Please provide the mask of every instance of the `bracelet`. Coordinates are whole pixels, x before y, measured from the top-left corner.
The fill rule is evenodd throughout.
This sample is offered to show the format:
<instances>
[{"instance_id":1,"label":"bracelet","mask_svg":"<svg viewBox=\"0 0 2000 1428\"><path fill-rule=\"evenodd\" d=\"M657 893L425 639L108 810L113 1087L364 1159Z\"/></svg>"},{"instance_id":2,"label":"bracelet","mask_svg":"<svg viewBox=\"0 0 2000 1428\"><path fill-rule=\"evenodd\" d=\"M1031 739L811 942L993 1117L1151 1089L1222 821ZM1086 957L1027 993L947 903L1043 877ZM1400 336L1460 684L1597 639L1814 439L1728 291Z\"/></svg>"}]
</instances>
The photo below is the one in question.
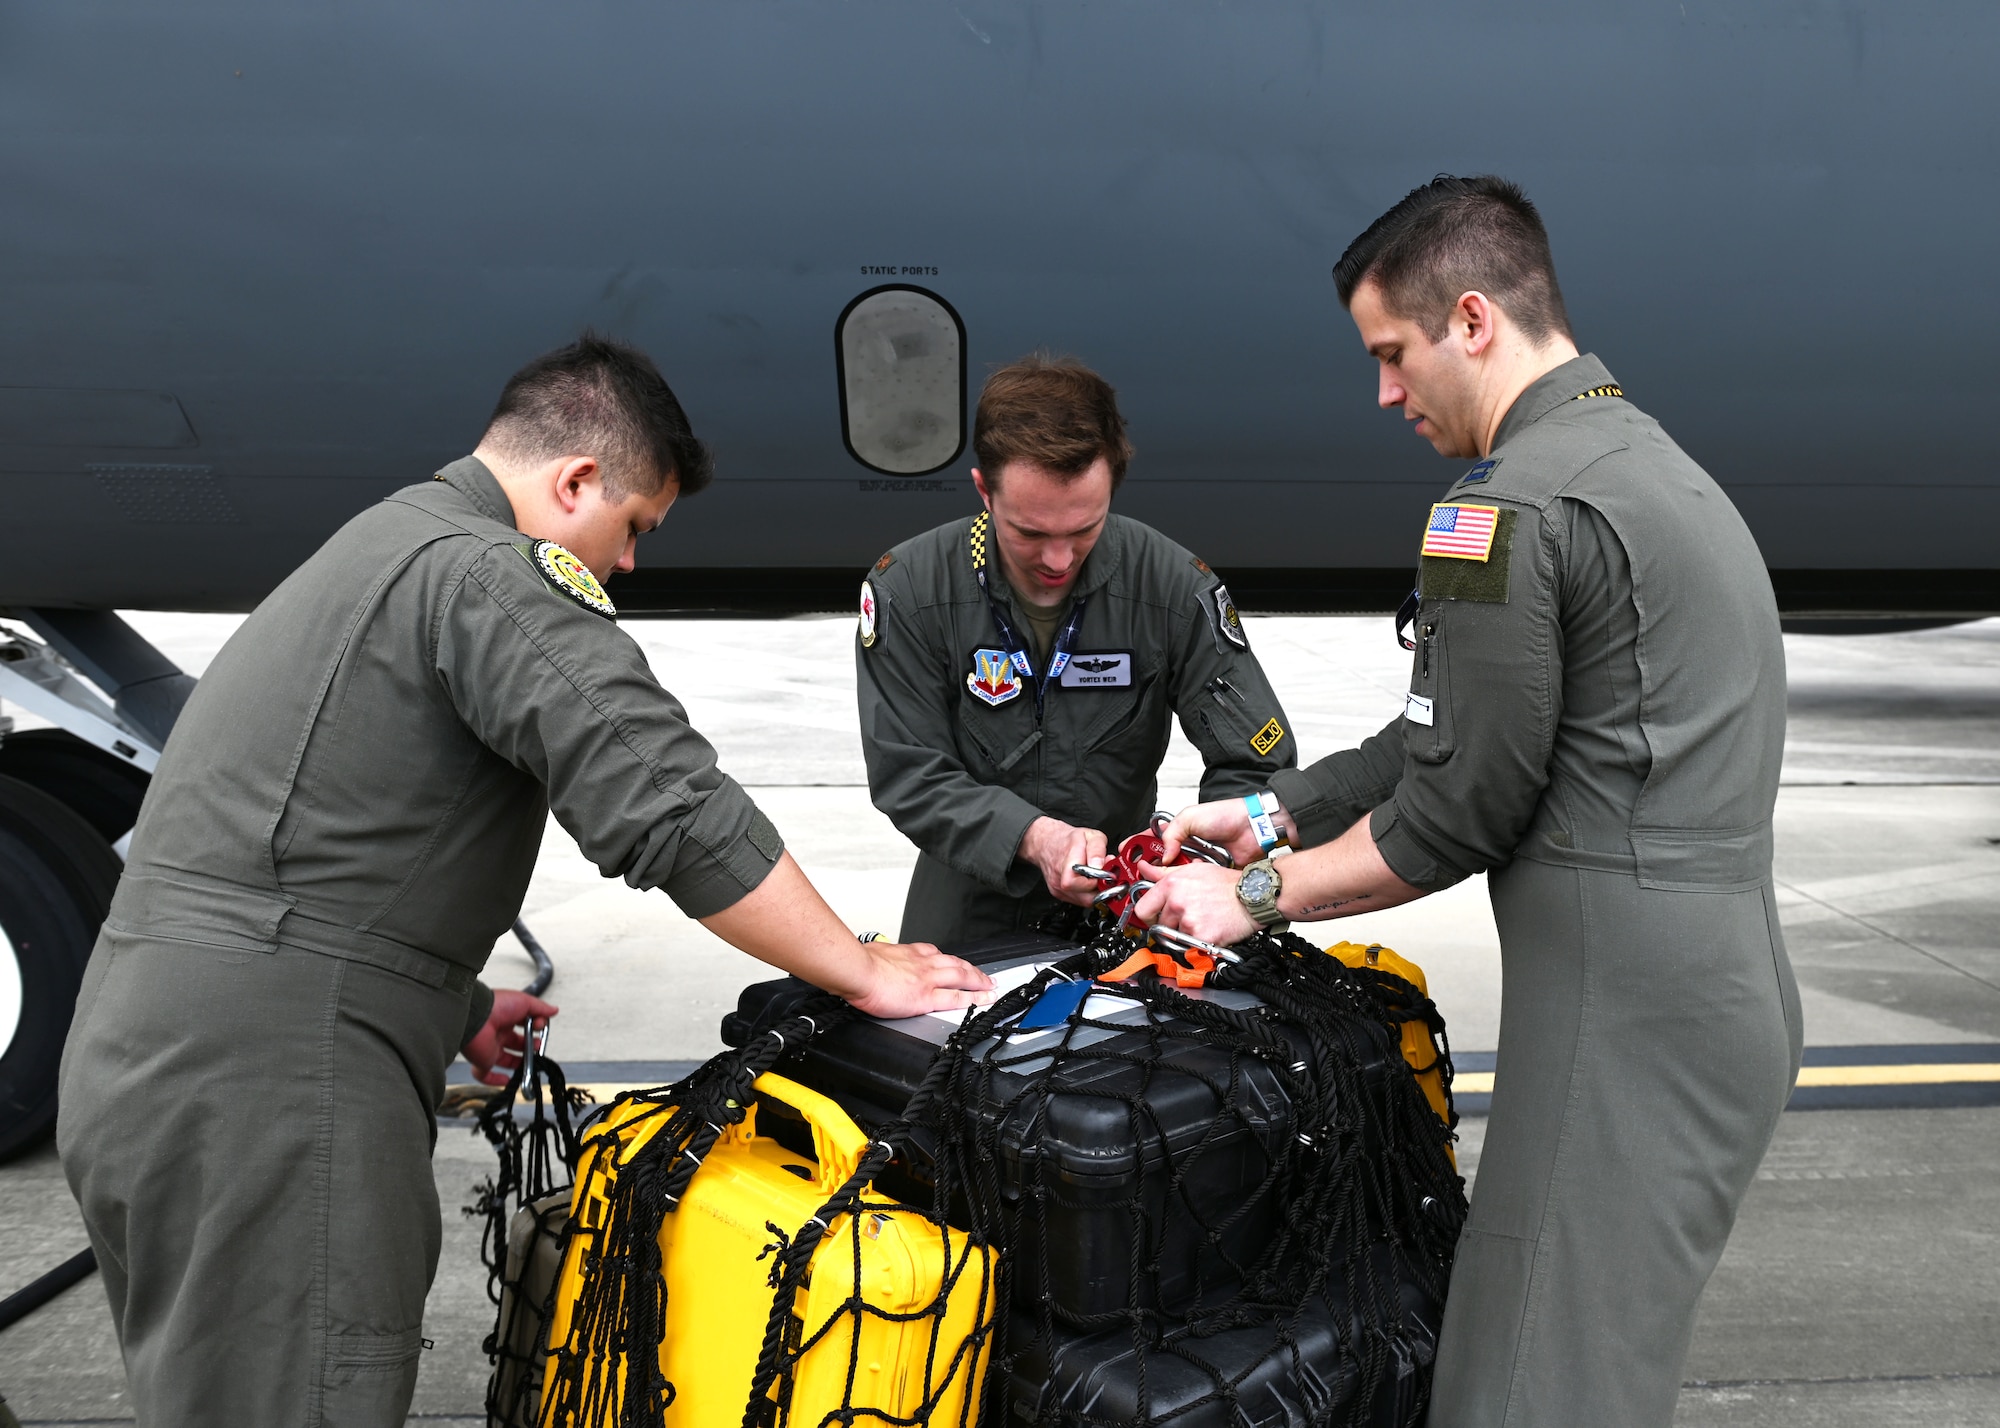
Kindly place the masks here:
<instances>
[{"instance_id":1,"label":"bracelet","mask_svg":"<svg viewBox=\"0 0 2000 1428\"><path fill-rule=\"evenodd\" d=\"M1251 794L1243 797L1253 835L1258 841L1263 852L1267 855L1282 843L1288 842L1278 832L1273 817L1266 810L1261 794Z\"/></svg>"}]
</instances>

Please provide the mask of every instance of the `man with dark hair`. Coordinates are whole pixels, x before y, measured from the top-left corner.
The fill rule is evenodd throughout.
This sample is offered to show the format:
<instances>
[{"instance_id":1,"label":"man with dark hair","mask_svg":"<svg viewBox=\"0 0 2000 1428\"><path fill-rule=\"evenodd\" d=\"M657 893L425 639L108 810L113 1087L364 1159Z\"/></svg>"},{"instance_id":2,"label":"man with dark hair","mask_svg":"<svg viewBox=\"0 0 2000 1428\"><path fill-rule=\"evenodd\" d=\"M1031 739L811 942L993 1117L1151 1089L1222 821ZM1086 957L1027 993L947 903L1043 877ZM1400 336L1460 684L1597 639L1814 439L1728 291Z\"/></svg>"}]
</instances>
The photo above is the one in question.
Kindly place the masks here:
<instances>
[{"instance_id":1,"label":"man with dark hair","mask_svg":"<svg viewBox=\"0 0 2000 1428\"><path fill-rule=\"evenodd\" d=\"M1379 404L1399 408L1443 456L1476 460L1432 509L1422 538L1420 588L1406 607L1415 655L1404 715L1361 746L1272 779L1296 855L1237 873L1213 867L1167 871L1138 914L1225 943L1270 920L1338 917L1394 905L1486 871L1503 953L1504 1005L1493 1101L1470 1217L1461 1239L1437 1359L1430 1428L1670 1425L1698 1301L1796 1078L1802 1039L1799 1005L1773 902L1770 841L1785 722L1785 663L1772 591L1754 540L1723 491L1572 342L1541 220L1518 188L1497 178L1439 178L1395 206L1353 243L1335 270L1341 297L1380 370ZM1256 857L1242 806L1204 803L1181 814L1166 842L1191 831Z\"/></svg>"},{"instance_id":2,"label":"man with dark hair","mask_svg":"<svg viewBox=\"0 0 2000 1428\"><path fill-rule=\"evenodd\" d=\"M550 809L606 875L660 890L727 942L886 1016L968 1005L991 986L982 973L929 947L859 943L839 922L613 618L601 581L632 566L636 540L709 475L708 456L652 362L634 349L587 336L517 374L476 452L357 516L260 605L203 676L164 751L79 997L61 1079L60 1153L104 1276L139 1422L154 1425L402 1425L411 1398L441 1230L429 1156L446 1066L461 1047L480 1078L501 1085L519 1057L522 1026L557 1009L522 992L489 992L476 975L520 909Z\"/></svg>"},{"instance_id":3,"label":"man with dark hair","mask_svg":"<svg viewBox=\"0 0 2000 1428\"><path fill-rule=\"evenodd\" d=\"M1204 562L1151 528L1108 511L1133 452L1110 384L1079 362L1037 354L991 374L975 416L973 484L986 510L902 543L880 558L862 585L857 684L863 745L874 802L920 850L906 902L901 935L946 943L1021 929L1062 904L1087 904L1102 884L1073 870L1102 862L1108 842L1147 826L1174 715L1205 760L1204 795L1255 793L1295 762L1294 742L1226 588Z\"/></svg>"}]
</instances>

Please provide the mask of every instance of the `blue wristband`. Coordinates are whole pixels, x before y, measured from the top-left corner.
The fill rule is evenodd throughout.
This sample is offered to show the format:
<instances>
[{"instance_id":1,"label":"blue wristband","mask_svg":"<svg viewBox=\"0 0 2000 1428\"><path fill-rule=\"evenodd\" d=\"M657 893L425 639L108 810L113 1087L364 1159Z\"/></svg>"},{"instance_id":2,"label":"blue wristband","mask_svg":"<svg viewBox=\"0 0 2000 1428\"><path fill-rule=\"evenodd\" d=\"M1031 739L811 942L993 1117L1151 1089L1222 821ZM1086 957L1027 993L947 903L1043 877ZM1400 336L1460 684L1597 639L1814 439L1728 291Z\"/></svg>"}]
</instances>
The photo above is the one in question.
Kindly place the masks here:
<instances>
[{"instance_id":1,"label":"blue wristband","mask_svg":"<svg viewBox=\"0 0 2000 1428\"><path fill-rule=\"evenodd\" d=\"M1243 801L1247 810L1252 833L1257 839L1263 852L1268 855L1278 846L1281 840L1272 817L1265 808L1260 794L1244 795Z\"/></svg>"}]
</instances>

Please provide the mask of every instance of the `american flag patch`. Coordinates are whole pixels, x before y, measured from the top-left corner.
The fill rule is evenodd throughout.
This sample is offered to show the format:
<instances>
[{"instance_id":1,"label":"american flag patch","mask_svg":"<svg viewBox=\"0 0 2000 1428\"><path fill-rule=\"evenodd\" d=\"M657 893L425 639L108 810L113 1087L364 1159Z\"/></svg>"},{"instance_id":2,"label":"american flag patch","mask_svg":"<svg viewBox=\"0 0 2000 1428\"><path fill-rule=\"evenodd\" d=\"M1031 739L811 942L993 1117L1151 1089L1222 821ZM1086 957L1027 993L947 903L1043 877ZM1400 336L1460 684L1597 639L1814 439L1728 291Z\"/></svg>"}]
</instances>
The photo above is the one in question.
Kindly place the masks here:
<instances>
[{"instance_id":1,"label":"american flag patch","mask_svg":"<svg viewBox=\"0 0 2000 1428\"><path fill-rule=\"evenodd\" d=\"M1499 512L1497 508L1475 505L1442 503L1433 505L1421 552L1422 556L1442 556L1484 561L1488 560L1496 529Z\"/></svg>"}]
</instances>

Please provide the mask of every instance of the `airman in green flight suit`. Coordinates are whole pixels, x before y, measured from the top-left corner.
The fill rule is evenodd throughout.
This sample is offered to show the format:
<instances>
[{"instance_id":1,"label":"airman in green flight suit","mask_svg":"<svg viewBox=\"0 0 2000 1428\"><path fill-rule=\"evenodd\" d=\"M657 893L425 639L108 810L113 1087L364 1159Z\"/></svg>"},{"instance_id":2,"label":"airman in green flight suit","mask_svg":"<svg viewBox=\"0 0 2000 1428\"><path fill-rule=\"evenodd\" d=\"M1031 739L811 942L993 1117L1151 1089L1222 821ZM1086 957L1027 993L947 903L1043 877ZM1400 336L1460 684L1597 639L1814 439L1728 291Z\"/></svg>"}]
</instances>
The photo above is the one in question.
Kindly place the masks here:
<instances>
[{"instance_id":1,"label":"airman in green flight suit","mask_svg":"<svg viewBox=\"0 0 2000 1428\"><path fill-rule=\"evenodd\" d=\"M969 1004L991 986L982 973L929 947L858 943L817 895L777 834L618 626L600 581L632 566L636 538L709 480L709 460L668 387L643 353L587 336L516 374L475 454L363 511L246 619L201 680L165 749L79 998L62 1074L59 1149L104 1276L138 1421L152 1428L401 1428L413 1391L441 1226L429 1158L446 1067L460 1047L488 1066L523 1018L555 1009L476 981L489 950L518 916L550 809L605 874L656 889L735 946L885 1015Z\"/></svg>"},{"instance_id":2,"label":"airman in green flight suit","mask_svg":"<svg viewBox=\"0 0 2000 1428\"><path fill-rule=\"evenodd\" d=\"M1138 912L1211 941L1235 942L1261 921L1337 917L1392 906L1486 871L1501 944L1504 1001L1490 1120L1440 1336L1429 1428L1669 1427L1699 1300L1788 1097L1801 1058L1801 1012L1772 894L1772 821L1785 727L1785 663L1771 586L1753 538L1726 495L1571 337L1542 222L1517 187L1500 179L1442 177L1409 195L1356 240L1335 270L1341 296L1380 369L1380 396L1447 457L1476 458L1425 521L1410 686L1402 715L1362 746L1274 776L1278 831L1302 850L1241 874L1210 866L1170 870ZM1263 853L1241 803L1193 807L1170 828L1227 843L1242 863Z\"/></svg>"},{"instance_id":3,"label":"airman in green flight suit","mask_svg":"<svg viewBox=\"0 0 2000 1428\"><path fill-rule=\"evenodd\" d=\"M864 584L856 654L860 727L873 801L920 850L903 913L902 936L947 944L1023 928L1062 904L1086 904L1103 886L1073 868L1101 865L1107 844L1148 826L1174 717L1205 761L1200 790L1207 798L1253 792L1296 763L1296 738L1253 652L1228 589L1203 561L1157 531L1108 509L1132 453L1111 386L1079 362L1033 357L995 371L984 386L975 421L976 488L988 510L907 540L882 556Z\"/></svg>"}]
</instances>

